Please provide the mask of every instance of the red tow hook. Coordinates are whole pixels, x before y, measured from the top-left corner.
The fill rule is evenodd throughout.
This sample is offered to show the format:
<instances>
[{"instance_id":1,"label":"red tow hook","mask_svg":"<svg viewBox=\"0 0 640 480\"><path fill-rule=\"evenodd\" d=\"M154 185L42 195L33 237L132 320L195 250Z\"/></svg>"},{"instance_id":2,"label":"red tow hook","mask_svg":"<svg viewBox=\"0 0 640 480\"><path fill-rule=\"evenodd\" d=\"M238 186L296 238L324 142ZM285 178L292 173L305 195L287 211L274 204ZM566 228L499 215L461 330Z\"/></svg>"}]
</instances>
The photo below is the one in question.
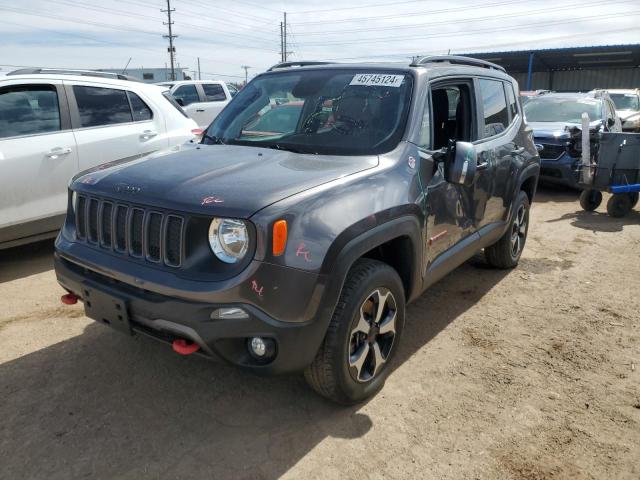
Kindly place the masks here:
<instances>
[{"instance_id":1,"label":"red tow hook","mask_svg":"<svg viewBox=\"0 0 640 480\"><path fill-rule=\"evenodd\" d=\"M76 304L78 300L78 296L72 293L69 293L62 296L61 297L61 302L66 305L72 305Z\"/></svg>"},{"instance_id":2,"label":"red tow hook","mask_svg":"<svg viewBox=\"0 0 640 480\"><path fill-rule=\"evenodd\" d=\"M197 343L193 343L188 341L184 339L177 339L172 342L172 347L175 352L181 355L190 355L198 351L200 347Z\"/></svg>"}]
</instances>

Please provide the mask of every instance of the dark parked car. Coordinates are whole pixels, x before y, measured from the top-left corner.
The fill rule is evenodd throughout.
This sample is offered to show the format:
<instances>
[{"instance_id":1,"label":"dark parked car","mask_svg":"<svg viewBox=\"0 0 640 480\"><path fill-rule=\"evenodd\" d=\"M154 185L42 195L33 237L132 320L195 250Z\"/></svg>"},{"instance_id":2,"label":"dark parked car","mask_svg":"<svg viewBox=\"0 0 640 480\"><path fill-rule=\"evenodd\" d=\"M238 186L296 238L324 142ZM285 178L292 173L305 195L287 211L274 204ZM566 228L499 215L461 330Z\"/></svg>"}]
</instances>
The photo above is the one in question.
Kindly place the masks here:
<instances>
[{"instance_id":1,"label":"dark parked car","mask_svg":"<svg viewBox=\"0 0 640 480\"><path fill-rule=\"evenodd\" d=\"M496 65L462 57L427 57L414 64L281 64L251 81L209 127L201 144L185 146L183 150L84 174L71 183L67 220L56 242L55 265L58 281L70 293L62 298L67 304L82 299L88 316L128 334L141 333L172 343L178 354L198 353L261 373L304 372L309 384L319 393L340 403L355 403L381 389L402 334L406 303L483 248L489 265L506 269L517 265L527 238L530 208L539 175L539 157L519 106L516 82ZM255 135L256 116L271 110L277 97L299 110L292 130L289 115L272 115L267 136ZM286 125L271 124L281 117Z\"/></svg>"},{"instance_id":2,"label":"dark parked car","mask_svg":"<svg viewBox=\"0 0 640 480\"><path fill-rule=\"evenodd\" d=\"M596 90L586 93L548 93L530 98L524 105L524 109L527 123L534 131L534 140L540 152L541 164L541 181L579 189L576 171L581 161L580 154L573 145L576 136L572 134L571 129L580 128L582 113L588 113L591 133L602 131L621 132L621 120L617 117L614 103L605 91Z\"/></svg>"}]
</instances>

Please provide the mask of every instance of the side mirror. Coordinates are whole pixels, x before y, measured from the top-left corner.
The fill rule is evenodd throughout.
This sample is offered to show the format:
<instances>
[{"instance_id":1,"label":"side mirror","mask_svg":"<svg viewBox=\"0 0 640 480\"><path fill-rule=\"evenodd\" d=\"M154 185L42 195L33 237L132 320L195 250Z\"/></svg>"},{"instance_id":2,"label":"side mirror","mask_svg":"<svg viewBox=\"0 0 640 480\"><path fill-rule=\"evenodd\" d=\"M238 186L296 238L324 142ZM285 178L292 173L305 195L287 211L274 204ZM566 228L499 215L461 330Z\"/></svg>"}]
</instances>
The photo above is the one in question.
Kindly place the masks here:
<instances>
[{"instance_id":1,"label":"side mirror","mask_svg":"<svg viewBox=\"0 0 640 480\"><path fill-rule=\"evenodd\" d=\"M607 126L610 128L614 126L615 124L615 119L613 118L608 118L607 121Z\"/></svg>"},{"instance_id":2,"label":"side mirror","mask_svg":"<svg viewBox=\"0 0 640 480\"><path fill-rule=\"evenodd\" d=\"M477 153L473 144L466 142L451 142L444 169L445 178L448 182L465 186L470 186L473 182L475 177L477 164Z\"/></svg>"}]
</instances>

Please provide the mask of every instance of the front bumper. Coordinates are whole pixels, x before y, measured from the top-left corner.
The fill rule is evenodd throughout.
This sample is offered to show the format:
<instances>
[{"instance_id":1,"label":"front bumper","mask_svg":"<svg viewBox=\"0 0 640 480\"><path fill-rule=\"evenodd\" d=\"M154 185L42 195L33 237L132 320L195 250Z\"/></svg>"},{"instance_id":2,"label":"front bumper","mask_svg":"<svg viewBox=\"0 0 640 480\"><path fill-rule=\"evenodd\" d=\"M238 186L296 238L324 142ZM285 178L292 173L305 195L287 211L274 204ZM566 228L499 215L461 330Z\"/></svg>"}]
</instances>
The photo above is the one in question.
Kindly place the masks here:
<instances>
[{"instance_id":1,"label":"front bumper","mask_svg":"<svg viewBox=\"0 0 640 480\"><path fill-rule=\"evenodd\" d=\"M554 160L546 159L541 159L541 166L540 181L565 186L576 189L580 189L578 184L576 171L580 164L581 159L572 157L566 153Z\"/></svg>"},{"instance_id":2,"label":"front bumper","mask_svg":"<svg viewBox=\"0 0 640 480\"><path fill-rule=\"evenodd\" d=\"M228 282L211 282L175 281L173 285L152 283L142 279L151 275L162 280L160 272L144 272L141 267L58 237L54 262L57 279L63 287L84 301L89 287L122 301L126 308L132 333L144 334L168 343L180 337L197 343L205 356L257 371L271 374L301 371L311 363L324 337L335 303L321 295L325 291L324 276L289 268L254 261L239 278ZM254 359L249 353L246 342L254 336L270 338L276 342L276 356L267 363ZM248 313L248 319L211 319L211 313L221 307L240 307ZM258 294L253 286L254 280L259 287ZM70 255L71 250L80 255Z\"/></svg>"}]
</instances>

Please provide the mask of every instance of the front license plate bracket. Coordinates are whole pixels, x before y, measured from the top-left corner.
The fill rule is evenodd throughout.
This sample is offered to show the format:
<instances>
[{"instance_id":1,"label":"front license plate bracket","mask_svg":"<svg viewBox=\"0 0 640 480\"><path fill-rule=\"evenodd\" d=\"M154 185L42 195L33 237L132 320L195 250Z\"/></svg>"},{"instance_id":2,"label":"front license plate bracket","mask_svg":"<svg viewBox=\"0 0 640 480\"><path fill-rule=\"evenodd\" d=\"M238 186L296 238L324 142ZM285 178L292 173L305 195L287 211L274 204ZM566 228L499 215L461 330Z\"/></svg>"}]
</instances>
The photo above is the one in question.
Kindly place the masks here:
<instances>
[{"instance_id":1,"label":"front license plate bracket","mask_svg":"<svg viewBox=\"0 0 640 480\"><path fill-rule=\"evenodd\" d=\"M104 292L86 284L83 289L83 297L86 316L100 322L108 325L119 331L131 335L133 334L130 324L126 303L124 300Z\"/></svg>"}]
</instances>

